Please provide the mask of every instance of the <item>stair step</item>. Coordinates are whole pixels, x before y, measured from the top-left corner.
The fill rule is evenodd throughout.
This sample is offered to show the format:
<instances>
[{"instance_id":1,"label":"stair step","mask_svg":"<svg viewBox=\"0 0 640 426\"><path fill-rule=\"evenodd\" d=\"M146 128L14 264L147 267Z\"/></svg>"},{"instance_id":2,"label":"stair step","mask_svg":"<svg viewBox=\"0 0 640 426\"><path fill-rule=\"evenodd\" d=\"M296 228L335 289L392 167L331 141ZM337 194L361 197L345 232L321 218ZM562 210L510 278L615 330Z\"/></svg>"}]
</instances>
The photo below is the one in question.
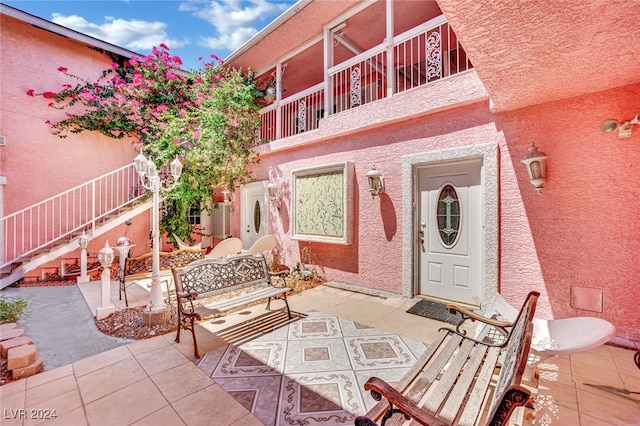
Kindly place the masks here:
<instances>
[{"instance_id":1,"label":"stair step","mask_svg":"<svg viewBox=\"0 0 640 426\"><path fill-rule=\"evenodd\" d=\"M32 339L26 336L23 336L15 338L6 340L0 342L0 353L5 359L8 358L8 351L13 348L24 345L32 344Z\"/></svg>"},{"instance_id":2,"label":"stair step","mask_svg":"<svg viewBox=\"0 0 640 426\"><path fill-rule=\"evenodd\" d=\"M12 348L8 350L7 359L7 369L10 370L18 369L26 367L32 364L36 361L36 349L35 345L28 344L30 345L24 345Z\"/></svg>"},{"instance_id":3,"label":"stair step","mask_svg":"<svg viewBox=\"0 0 640 426\"><path fill-rule=\"evenodd\" d=\"M43 358L37 355L35 361L30 365L12 370L12 378L15 380L22 378L26 378L41 372L43 369Z\"/></svg>"},{"instance_id":4,"label":"stair step","mask_svg":"<svg viewBox=\"0 0 640 426\"><path fill-rule=\"evenodd\" d=\"M0 341L8 340L22 336L24 334L24 330L19 328L10 328L12 329L4 330L0 330Z\"/></svg>"},{"instance_id":5,"label":"stair step","mask_svg":"<svg viewBox=\"0 0 640 426\"><path fill-rule=\"evenodd\" d=\"M7 331L13 329L14 329L18 326L17 325L16 323L2 323L4 324L0 324L0 332Z\"/></svg>"}]
</instances>

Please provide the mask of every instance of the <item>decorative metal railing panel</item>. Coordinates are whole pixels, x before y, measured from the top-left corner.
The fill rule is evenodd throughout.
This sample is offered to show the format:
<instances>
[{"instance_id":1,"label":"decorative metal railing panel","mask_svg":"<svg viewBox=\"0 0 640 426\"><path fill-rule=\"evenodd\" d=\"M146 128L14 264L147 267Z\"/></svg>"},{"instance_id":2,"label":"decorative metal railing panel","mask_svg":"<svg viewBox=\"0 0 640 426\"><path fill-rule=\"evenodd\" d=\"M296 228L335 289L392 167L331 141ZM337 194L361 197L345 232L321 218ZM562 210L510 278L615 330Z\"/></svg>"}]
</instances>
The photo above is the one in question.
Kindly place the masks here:
<instances>
[{"instance_id":1,"label":"decorative metal railing panel","mask_svg":"<svg viewBox=\"0 0 640 426\"><path fill-rule=\"evenodd\" d=\"M385 42L325 71L325 78L329 91L326 100L323 83L281 100L279 104L273 104L260 111L262 126L261 135L264 140L275 140L318 128L318 121L327 115L335 114L397 94L473 68L455 34L446 21L445 16L441 15L417 27L395 37L392 42Z\"/></svg>"},{"instance_id":2,"label":"decorative metal railing panel","mask_svg":"<svg viewBox=\"0 0 640 426\"><path fill-rule=\"evenodd\" d=\"M66 238L71 238L74 234L83 230L91 233L97 222L126 205L142 197L144 190L139 185L139 180L132 163L36 204L6 216L0 220L2 236L2 267L8 266L19 259L35 254L38 250L50 247L53 242Z\"/></svg>"}]
</instances>

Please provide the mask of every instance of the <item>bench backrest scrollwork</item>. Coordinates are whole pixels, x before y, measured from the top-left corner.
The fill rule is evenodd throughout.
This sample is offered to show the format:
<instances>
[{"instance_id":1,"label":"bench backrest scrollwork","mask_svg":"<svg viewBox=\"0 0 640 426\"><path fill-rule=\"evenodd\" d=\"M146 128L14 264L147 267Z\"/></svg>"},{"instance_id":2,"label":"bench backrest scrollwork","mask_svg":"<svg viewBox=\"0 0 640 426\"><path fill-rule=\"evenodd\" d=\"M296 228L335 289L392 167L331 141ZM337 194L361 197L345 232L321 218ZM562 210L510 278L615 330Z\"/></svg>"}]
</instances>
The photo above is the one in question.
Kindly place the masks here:
<instances>
[{"instance_id":1,"label":"bench backrest scrollwork","mask_svg":"<svg viewBox=\"0 0 640 426\"><path fill-rule=\"evenodd\" d=\"M207 294L211 296L252 286L271 284L267 264L263 255L256 256L248 254L234 256L227 258L207 258L193 262L183 268L173 268L174 280L177 291L186 293L195 292L201 295Z\"/></svg>"}]
</instances>

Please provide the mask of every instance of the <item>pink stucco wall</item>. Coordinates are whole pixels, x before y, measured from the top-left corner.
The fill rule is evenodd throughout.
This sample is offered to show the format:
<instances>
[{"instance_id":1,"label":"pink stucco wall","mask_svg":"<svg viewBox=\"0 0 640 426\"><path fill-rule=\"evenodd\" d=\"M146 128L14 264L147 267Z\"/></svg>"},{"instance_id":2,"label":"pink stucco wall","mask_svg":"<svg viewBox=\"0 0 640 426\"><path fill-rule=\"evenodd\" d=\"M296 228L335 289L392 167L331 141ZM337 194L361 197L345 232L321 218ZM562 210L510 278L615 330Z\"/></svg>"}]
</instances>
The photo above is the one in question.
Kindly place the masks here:
<instances>
[{"instance_id":1,"label":"pink stucco wall","mask_svg":"<svg viewBox=\"0 0 640 426\"><path fill-rule=\"evenodd\" d=\"M66 66L72 74L92 80L98 77L105 68L109 67L112 61L106 54L98 52L79 42L40 29L2 14L0 24L2 47L0 62L0 135L5 136L6 146L0 148L0 175L6 177L6 184L3 188L3 208L5 216L130 163L136 153L128 139L116 140L102 136L96 132L85 132L62 139L52 134L46 120L56 121L65 117L65 113L46 107L49 101L40 97L30 97L25 94L30 88L38 92L59 90L63 83L75 83L56 69ZM148 251L149 213L138 215L127 235L139 244L139 254ZM104 245L106 238L112 243L124 233L124 229L117 229L90 242L89 251L95 253Z\"/></svg>"},{"instance_id":2,"label":"pink stucco wall","mask_svg":"<svg viewBox=\"0 0 640 426\"><path fill-rule=\"evenodd\" d=\"M640 266L637 261L637 254L640 250L640 191L638 181L640 174L640 128L636 125L631 138L619 139L617 133L605 134L598 129L602 121L609 118L628 121L640 111L640 84L540 105L496 115L496 128L504 134L506 145L502 151L501 186L501 290L510 300L521 300L528 289L535 288L547 295L551 316L600 315L589 310L574 309L571 303L572 286L602 291L603 307L602 316L617 326L619 336L640 341L640 314L636 306L640 300L637 289ZM541 196L536 195L519 161L524 156L531 140L548 155L548 183Z\"/></svg>"},{"instance_id":3,"label":"pink stucco wall","mask_svg":"<svg viewBox=\"0 0 640 426\"><path fill-rule=\"evenodd\" d=\"M436 111L408 121L377 125L360 132L344 132L341 136L303 143L273 142L274 149L264 148L256 179L277 178L283 182L284 202L280 211L271 207L271 230L279 236L285 263L291 265L300 260L300 250L309 244L315 263L323 268L330 280L397 293L402 291L402 222L411 219L402 216L402 194L402 156L495 141L499 148L499 291L514 305L520 304L529 290L542 292L538 315L549 319L580 315L601 316L617 325L620 336L638 340L640 333L640 315L636 308L638 298L633 296L640 271L635 254L639 251L640 199L638 189L640 128L627 140L599 131L600 122L607 118L629 119L639 111L640 86L629 86L615 90L493 115L486 100L440 112ZM354 244L347 246L313 242L299 242L291 239L291 174L294 170L346 160L355 163L355 217ZM532 141L549 156L547 186L539 196L529 182L524 166L520 163ZM602 293L603 313L571 307L572 287L590 288ZM385 177L386 192L381 198L372 199L367 189L366 173L374 163ZM412 103L375 111L381 124L385 115L393 116L399 108L411 111ZM356 126L372 111L362 108L363 113L350 115ZM350 127L342 120L340 126Z\"/></svg>"}]
</instances>

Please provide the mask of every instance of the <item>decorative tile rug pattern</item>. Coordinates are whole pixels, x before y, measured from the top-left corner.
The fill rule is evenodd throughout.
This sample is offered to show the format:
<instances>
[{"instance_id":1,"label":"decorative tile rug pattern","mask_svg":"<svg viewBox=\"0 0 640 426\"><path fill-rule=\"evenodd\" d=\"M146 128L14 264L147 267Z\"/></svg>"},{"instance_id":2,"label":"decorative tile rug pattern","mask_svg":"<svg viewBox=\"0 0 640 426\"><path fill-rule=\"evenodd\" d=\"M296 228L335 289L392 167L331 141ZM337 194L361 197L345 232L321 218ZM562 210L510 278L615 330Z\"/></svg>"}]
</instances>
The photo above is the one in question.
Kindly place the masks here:
<instances>
[{"instance_id":1,"label":"decorative tile rug pattern","mask_svg":"<svg viewBox=\"0 0 640 426\"><path fill-rule=\"evenodd\" d=\"M364 413L376 403L363 387L368 378L375 375L391 383L398 381L427 349L423 343L321 312L314 312L297 316L293 321L274 321L275 315L286 316L283 312L274 311L219 333L220 337L243 336L239 341L209 352L202 358L199 367L229 393L267 425L340 425L351 424L356 416ZM254 337L246 338L252 330Z\"/></svg>"}]
</instances>

